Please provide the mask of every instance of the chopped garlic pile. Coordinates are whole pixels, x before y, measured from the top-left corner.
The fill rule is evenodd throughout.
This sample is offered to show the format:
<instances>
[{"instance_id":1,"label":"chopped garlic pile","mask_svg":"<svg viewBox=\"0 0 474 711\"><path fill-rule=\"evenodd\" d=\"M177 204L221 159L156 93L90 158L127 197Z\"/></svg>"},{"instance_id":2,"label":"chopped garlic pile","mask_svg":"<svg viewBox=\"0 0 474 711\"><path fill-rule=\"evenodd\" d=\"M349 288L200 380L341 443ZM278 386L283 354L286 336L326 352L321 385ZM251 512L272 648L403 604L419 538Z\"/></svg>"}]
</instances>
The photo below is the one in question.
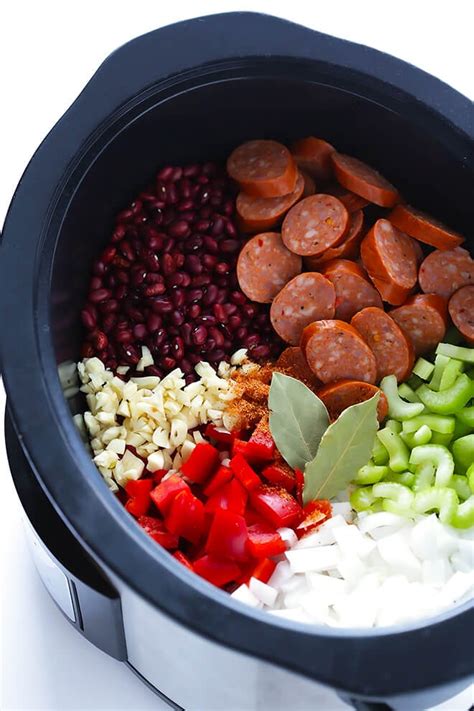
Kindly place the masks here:
<instances>
[{"instance_id":1,"label":"chopped garlic pile","mask_svg":"<svg viewBox=\"0 0 474 711\"><path fill-rule=\"evenodd\" d=\"M133 446L139 456L147 460L146 468L152 472L164 469L176 471L189 456L198 442L204 439L197 428L210 422L218 427L223 425L223 412L228 402L238 395L230 376L246 359L246 351L242 349L232 356L231 364L221 362L216 372L209 363L201 362L195 368L200 380L186 386L183 373L178 367L161 379L153 376L135 377L126 382L116 376L97 358L85 359L76 366L82 383L81 391L85 393L89 409L83 416L94 455L94 461L111 489L117 491L117 484L124 486L129 480L140 478L145 468L144 462L127 449L127 445ZM128 369L124 367L118 369L119 374L125 374ZM142 358L146 363L147 355L146 351Z\"/></svg>"}]
</instances>

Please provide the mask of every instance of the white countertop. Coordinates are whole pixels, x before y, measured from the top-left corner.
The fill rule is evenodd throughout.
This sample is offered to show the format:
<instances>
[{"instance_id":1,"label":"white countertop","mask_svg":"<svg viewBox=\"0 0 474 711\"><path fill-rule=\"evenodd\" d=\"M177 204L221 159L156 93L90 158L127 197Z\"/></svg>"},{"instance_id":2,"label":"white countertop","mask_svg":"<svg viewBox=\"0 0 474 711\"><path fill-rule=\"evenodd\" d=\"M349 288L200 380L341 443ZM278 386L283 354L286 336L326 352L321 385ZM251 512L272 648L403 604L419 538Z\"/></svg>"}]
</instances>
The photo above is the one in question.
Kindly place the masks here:
<instances>
[{"instance_id":1,"label":"white countertop","mask_svg":"<svg viewBox=\"0 0 474 711\"><path fill-rule=\"evenodd\" d=\"M452 0L448 3L417 2L402 0L395 4L377 3L372 0L294 0L285 3L280 0L257 0L237 2L226 0L163 2L159 0L84 0L75 4L61 0L17 0L0 3L0 24L2 31L0 46L0 87L2 99L0 118L0 223L4 217L12 194L31 155L44 136L73 100L106 55L129 39L163 25L193 16L233 10L253 10L279 15L321 31L375 47L400 57L436 75L470 97L474 97L474 74L472 70L472 6L469 0ZM0 611L0 707L2 711L43 709L49 711L127 709L142 711L169 708L123 667L89 644L60 615L37 577L28 553L21 523L21 513L8 472L2 429L0 436L0 467L2 474L2 494L0 498ZM474 701L472 689L437 708L444 711L466 711ZM0 413L4 408L4 394L0 384Z\"/></svg>"}]
</instances>

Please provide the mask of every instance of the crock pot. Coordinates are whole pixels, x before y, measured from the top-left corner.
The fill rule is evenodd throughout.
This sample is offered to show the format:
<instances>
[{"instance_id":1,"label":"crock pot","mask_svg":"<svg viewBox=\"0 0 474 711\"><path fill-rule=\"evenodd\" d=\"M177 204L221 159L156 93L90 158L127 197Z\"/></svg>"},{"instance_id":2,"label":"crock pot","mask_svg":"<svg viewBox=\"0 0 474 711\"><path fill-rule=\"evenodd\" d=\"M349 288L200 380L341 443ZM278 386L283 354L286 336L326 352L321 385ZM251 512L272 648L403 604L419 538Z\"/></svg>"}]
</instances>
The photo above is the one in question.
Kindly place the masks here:
<instances>
[{"instance_id":1,"label":"crock pot","mask_svg":"<svg viewBox=\"0 0 474 711\"><path fill-rule=\"evenodd\" d=\"M2 326L1 357L7 397L6 440L13 478L24 509L35 562L46 586L69 621L94 644L126 663L176 708L241 711L256 709L339 709L352 702L357 708L423 709L451 696L468 685L472 667L473 609L467 602L426 621L375 630L326 628L282 620L240 604L185 569L140 530L104 484L78 434L71 415L79 402L62 389L57 366L79 360L81 334L78 311L86 293L91 261L109 237L113 216L162 164L225 158L232 147L252 137L287 140L310 134L319 135L380 168L409 201L432 212L472 238L474 218L474 114L472 102L430 75L387 55L268 16L250 13L229 13L182 22L135 39L109 57L37 150L18 186L5 223L0 253Z\"/></svg>"}]
</instances>

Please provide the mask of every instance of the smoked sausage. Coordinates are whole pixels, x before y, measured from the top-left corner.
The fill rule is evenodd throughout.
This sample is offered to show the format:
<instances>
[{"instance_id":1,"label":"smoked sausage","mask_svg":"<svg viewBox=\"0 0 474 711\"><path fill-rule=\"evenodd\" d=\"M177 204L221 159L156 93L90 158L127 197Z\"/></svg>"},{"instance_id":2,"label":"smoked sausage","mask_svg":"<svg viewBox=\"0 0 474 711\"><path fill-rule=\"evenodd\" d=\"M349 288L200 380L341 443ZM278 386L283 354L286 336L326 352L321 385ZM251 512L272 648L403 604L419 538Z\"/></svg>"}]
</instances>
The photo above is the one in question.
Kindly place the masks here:
<instances>
[{"instance_id":1,"label":"smoked sausage","mask_svg":"<svg viewBox=\"0 0 474 711\"><path fill-rule=\"evenodd\" d=\"M449 313L454 324L464 338L472 345L474 345L474 285L469 285L461 288L453 294L449 302Z\"/></svg>"},{"instance_id":2,"label":"smoked sausage","mask_svg":"<svg viewBox=\"0 0 474 711\"><path fill-rule=\"evenodd\" d=\"M445 251L435 250L425 258L420 267L419 274L419 281L422 291L426 293L434 293L447 298L464 285L474 284L474 261L467 250L458 246L451 250Z\"/></svg>"},{"instance_id":3,"label":"smoked sausage","mask_svg":"<svg viewBox=\"0 0 474 711\"><path fill-rule=\"evenodd\" d=\"M377 386L364 382L356 380L344 379L321 387L317 392L318 397L322 400L328 411L331 422L334 422L344 410L353 405L367 400L374 396L377 392L380 394L377 411L378 418L380 422L384 420L388 413L388 404L385 395Z\"/></svg>"},{"instance_id":4,"label":"smoked sausage","mask_svg":"<svg viewBox=\"0 0 474 711\"><path fill-rule=\"evenodd\" d=\"M337 247L328 248L322 255L315 257L304 257L304 264L309 270L318 269L324 264L334 259L341 258L354 258L358 256L359 246L363 236L363 228L364 218L362 210L358 210L350 215L349 227L343 240Z\"/></svg>"},{"instance_id":5,"label":"smoked sausage","mask_svg":"<svg viewBox=\"0 0 474 711\"><path fill-rule=\"evenodd\" d=\"M318 181L326 181L332 176L332 171L331 154L335 152L335 148L327 142L321 139L311 136L295 141L290 148L292 154L299 168L306 171Z\"/></svg>"},{"instance_id":6,"label":"smoked sausage","mask_svg":"<svg viewBox=\"0 0 474 711\"><path fill-rule=\"evenodd\" d=\"M393 207L398 201L400 196L397 189L376 170L359 160L350 156L335 152L331 154L331 158L333 165L337 181L344 187L371 202L382 207Z\"/></svg>"},{"instance_id":7,"label":"smoked sausage","mask_svg":"<svg viewBox=\"0 0 474 711\"><path fill-rule=\"evenodd\" d=\"M412 342L416 355L420 355L434 349L443 338L447 327L447 304L446 299L436 294L417 294L408 299L403 305L389 312L391 317L395 320L402 330Z\"/></svg>"},{"instance_id":8,"label":"smoked sausage","mask_svg":"<svg viewBox=\"0 0 474 711\"><path fill-rule=\"evenodd\" d=\"M290 251L303 256L313 256L320 255L328 248L338 245L343 239L349 224L349 213L340 201L332 196L324 194L316 194L303 199L290 210L283 221L282 230L282 241Z\"/></svg>"},{"instance_id":9,"label":"smoked sausage","mask_svg":"<svg viewBox=\"0 0 474 711\"><path fill-rule=\"evenodd\" d=\"M458 246L464 242L464 238L458 233L452 230L436 219L425 213L405 204L401 204L396 206L388 216L388 218L396 227L410 236L422 242L442 250L449 250Z\"/></svg>"},{"instance_id":10,"label":"smoked sausage","mask_svg":"<svg viewBox=\"0 0 474 711\"><path fill-rule=\"evenodd\" d=\"M283 144L270 140L253 140L245 143L236 148L229 157L227 163L227 172L240 186L243 191L249 195L268 198L273 197L278 197L292 193L295 189L297 178L297 169L296 164L288 149Z\"/></svg>"},{"instance_id":11,"label":"smoked sausage","mask_svg":"<svg viewBox=\"0 0 474 711\"><path fill-rule=\"evenodd\" d=\"M336 304L335 317L344 321L350 321L354 314L368 306L384 307L379 293L368 280L362 268L354 262L344 259L336 259L323 265L322 274L334 284L336 296Z\"/></svg>"},{"instance_id":12,"label":"smoked sausage","mask_svg":"<svg viewBox=\"0 0 474 711\"><path fill-rule=\"evenodd\" d=\"M280 355L275 365L275 369L287 375L300 380L313 390L320 385L320 383L308 366L300 347L287 347Z\"/></svg>"},{"instance_id":13,"label":"smoked sausage","mask_svg":"<svg viewBox=\"0 0 474 711\"><path fill-rule=\"evenodd\" d=\"M236 208L240 229L245 233L265 231L277 225L287 212L302 196L305 184L303 176L299 173L294 191L288 195L280 197L270 198L253 197L241 191L236 200Z\"/></svg>"}]
</instances>

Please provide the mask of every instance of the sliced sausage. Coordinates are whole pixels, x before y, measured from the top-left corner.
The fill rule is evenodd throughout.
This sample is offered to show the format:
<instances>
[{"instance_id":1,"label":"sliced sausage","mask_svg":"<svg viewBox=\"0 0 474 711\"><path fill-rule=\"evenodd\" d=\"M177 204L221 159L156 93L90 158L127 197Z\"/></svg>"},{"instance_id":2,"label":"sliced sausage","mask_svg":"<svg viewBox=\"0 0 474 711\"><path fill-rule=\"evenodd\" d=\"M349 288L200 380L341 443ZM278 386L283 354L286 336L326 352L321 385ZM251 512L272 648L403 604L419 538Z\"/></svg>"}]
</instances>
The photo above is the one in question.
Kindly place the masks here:
<instances>
[{"instance_id":1,"label":"sliced sausage","mask_svg":"<svg viewBox=\"0 0 474 711\"><path fill-rule=\"evenodd\" d=\"M411 373L414 363L415 354L411 341L392 318L380 308L374 307L367 307L355 314L351 321L351 325L358 331L374 353L377 366L377 382L387 375L394 374L399 382L405 380Z\"/></svg>"},{"instance_id":2,"label":"sliced sausage","mask_svg":"<svg viewBox=\"0 0 474 711\"><path fill-rule=\"evenodd\" d=\"M249 195L260 197L279 197L293 192L295 188L297 179L297 171L296 164L288 149L283 144L270 140L252 140L241 145L232 152L227 162L227 170L230 177L237 181L243 191Z\"/></svg>"},{"instance_id":3,"label":"sliced sausage","mask_svg":"<svg viewBox=\"0 0 474 711\"><path fill-rule=\"evenodd\" d=\"M361 256L363 264L383 300L393 305L399 305L404 302L415 285L417 280L417 262L416 253L412 239L396 228L387 219L379 219L363 239L361 246Z\"/></svg>"},{"instance_id":4,"label":"sliced sausage","mask_svg":"<svg viewBox=\"0 0 474 711\"><path fill-rule=\"evenodd\" d=\"M300 170L300 174L302 175L304 182L304 187L302 196L303 198L307 197L316 193L316 185L314 180L310 174L303 170Z\"/></svg>"},{"instance_id":5,"label":"sliced sausage","mask_svg":"<svg viewBox=\"0 0 474 711\"><path fill-rule=\"evenodd\" d=\"M344 321L350 321L353 315L365 307L372 306L383 307L382 301L378 292L367 278L362 268L357 264L351 261L343 259L336 259L324 265L322 272L333 284L336 292L336 308L335 317Z\"/></svg>"},{"instance_id":6,"label":"sliced sausage","mask_svg":"<svg viewBox=\"0 0 474 711\"><path fill-rule=\"evenodd\" d=\"M315 257L304 257L304 263L307 269L318 269L324 264L334 259L341 258L354 258L358 256L359 246L363 236L363 232L364 216L362 210L358 210L350 215L349 227L343 240L338 246L327 249L322 255Z\"/></svg>"},{"instance_id":7,"label":"sliced sausage","mask_svg":"<svg viewBox=\"0 0 474 711\"><path fill-rule=\"evenodd\" d=\"M425 258L420 267L419 274L419 281L422 291L426 293L435 293L448 299L456 291L463 286L474 284L474 261L466 249L458 247L452 250L446 251L435 250Z\"/></svg>"},{"instance_id":8,"label":"sliced sausage","mask_svg":"<svg viewBox=\"0 0 474 711\"><path fill-rule=\"evenodd\" d=\"M474 345L474 285L463 287L454 293L449 302L449 313L454 324L461 334L470 344Z\"/></svg>"},{"instance_id":9,"label":"sliced sausage","mask_svg":"<svg viewBox=\"0 0 474 711\"><path fill-rule=\"evenodd\" d=\"M331 185L325 188L325 192L338 198L345 206L350 213L355 212L369 205L369 201L345 188L341 185L337 183L332 183Z\"/></svg>"},{"instance_id":10,"label":"sliced sausage","mask_svg":"<svg viewBox=\"0 0 474 711\"><path fill-rule=\"evenodd\" d=\"M388 413L388 404L384 393L376 386L362 381L345 379L325 385L317 391L318 397L322 400L326 407L331 421L335 421L344 410L353 405L368 400L378 392L380 394L377 411L379 421L382 422L386 417Z\"/></svg>"},{"instance_id":11,"label":"sliced sausage","mask_svg":"<svg viewBox=\"0 0 474 711\"><path fill-rule=\"evenodd\" d=\"M290 210L283 221L282 230L282 240L286 247L296 254L304 256L313 256L322 254L327 248L335 246L341 242L348 227L349 219L349 213L342 203L332 196L324 194L317 194L303 199Z\"/></svg>"},{"instance_id":12,"label":"sliced sausage","mask_svg":"<svg viewBox=\"0 0 474 711\"><path fill-rule=\"evenodd\" d=\"M342 186L371 202L382 207L392 207L398 202L400 197L397 189L376 170L356 158L346 155L338 153L334 153L330 155L333 163L336 178Z\"/></svg>"},{"instance_id":13,"label":"sliced sausage","mask_svg":"<svg viewBox=\"0 0 474 711\"><path fill-rule=\"evenodd\" d=\"M441 222L427 214L408 205L397 205L387 217L396 227L410 236L422 242L442 250L447 250L455 248L464 242L463 236L449 228Z\"/></svg>"},{"instance_id":14,"label":"sliced sausage","mask_svg":"<svg viewBox=\"0 0 474 711\"><path fill-rule=\"evenodd\" d=\"M390 316L395 320L402 330L410 339L413 345L416 356L434 349L443 338L447 327L447 300L437 294L418 294L408 299L403 305L390 311Z\"/></svg>"},{"instance_id":15,"label":"sliced sausage","mask_svg":"<svg viewBox=\"0 0 474 711\"><path fill-rule=\"evenodd\" d=\"M312 372L309 367L302 352L300 347L287 347L280 355L275 365L275 369L285 374L300 380L313 390L321 384Z\"/></svg>"},{"instance_id":16,"label":"sliced sausage","mask_svg":"<svg viewBox=\"0 0 474 711\"><path fill-rule=\"evenodd\" d=\"M296 141L292 145L290 149L298 167L306 171L315 178L322 181L328 180L331 176L333 171L332 169L331 154L335 152L335 148L324 140L310 136Z\"/></svg>"},{"instance_id":17,"label":"sliced sausage","mask_svg":"<svg viewBox=\"0 0 474 711\"><path fill-rule=\"evenodd\" d=\"M278 233L267 232L256 235L245 244L239 255L237 263L237 276L240 287L246 296L253 301L264 303L269 303L289 280L301 272L302 260L299 256L289 251L284 245Z\"/></svg>"},{"instance_id":18,"label":"sliced sausage","mask_svg":"<svg viewBox=\"0 0 474 711\"><path fill-rule=\"evenodd\" d=\"M376 364L375 357L371 350L354 327L340 320L323 320L312 323L304 329L301 341L301 347L310 368L319 380L325 384L345 378L360 380L365 382L374 383L376 379Z\"/></svg>"},{"instance_id":19,"label":"sliced sausage","mask_svg":"<svg viewBox=\"0 0 474 711\"><path fill-rule=\"evenodd\" d=\"M319 273L315 272L303 272L288 282L273 300L270 311L270 317L272 325L277 334L286 342L292 345L299 344L303 330L308 324L320 319L333 319L335 312L336 293L332 282Z\"/></svg>"},{"instance_id":20,"label":"sliced sausage","mask_svg":"<svg viewBox=\"0 0 474 711\"><path fill-rule=\"evenodd\" d=\"M244 232L258 232L267 230L277 225L289 209L301 198L304 187L304 180L301 174L299 174L294 191L288 195L272 198L264 198L251 196L241 191L236 200L236 208L240 229Z\"/></svg>"}]
</instances>

